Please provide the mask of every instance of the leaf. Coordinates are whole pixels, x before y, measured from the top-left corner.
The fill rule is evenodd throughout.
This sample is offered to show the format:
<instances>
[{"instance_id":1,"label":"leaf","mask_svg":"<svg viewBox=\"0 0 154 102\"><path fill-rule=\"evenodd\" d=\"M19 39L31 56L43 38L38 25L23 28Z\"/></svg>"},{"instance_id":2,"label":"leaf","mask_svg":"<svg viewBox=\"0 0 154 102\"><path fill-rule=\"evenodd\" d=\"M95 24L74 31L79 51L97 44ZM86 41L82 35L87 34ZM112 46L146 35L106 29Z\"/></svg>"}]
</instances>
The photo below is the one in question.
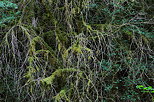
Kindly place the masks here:
<instances>
[{"instance_id":1,"label":"leaf","mask_svg":"<svg viewBox=\"0 0 154 102\"><path fill-rule=\"evenodd\" d=\"M137 85L136 88L141 89L145 86L142 85Z\"/></svg>"},{"instance_id":2,"label":"leaf","mask_svg":"<svg viewBox=\"0 0 154 102\"><path fill-rule=\"evenodd\" d=\"M18 5L14 3L12 3L8 1L0 1L0 8L4 8L2 9L6 8L4 9L9 8L14 9L18 9Z\"/></svg>"},{"instance_id":3,"label":"leaf","mask_svg":"<svg viewBox=\"0 0 154 102\"><path fill-rule=\"evenodd\" d=\"M87 7L91 8L98 7L98 5L94 3L92 4L87 5Z\"/></svg>"}]
</instances>

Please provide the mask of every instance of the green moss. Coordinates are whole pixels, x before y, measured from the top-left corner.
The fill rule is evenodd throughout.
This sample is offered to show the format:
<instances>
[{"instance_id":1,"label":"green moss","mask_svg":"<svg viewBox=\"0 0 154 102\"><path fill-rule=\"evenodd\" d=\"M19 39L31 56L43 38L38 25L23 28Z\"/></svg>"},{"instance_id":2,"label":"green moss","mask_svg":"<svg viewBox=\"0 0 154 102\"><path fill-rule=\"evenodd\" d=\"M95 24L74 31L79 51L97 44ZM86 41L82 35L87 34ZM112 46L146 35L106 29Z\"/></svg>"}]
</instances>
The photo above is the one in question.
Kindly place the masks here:
<instances>
[{"instance_id":1,"label":"green moss","mask_svg":"<svg viewBox=\"0 0 154 102\"><path fill-rule=\"evenodd\" d=\"M81 71L77 69L70 68L66 68L64 69L58 69L54 72L53 72L51 76L48 77L41 80L43 84L44 83L46 83L48 85L54 84L53 83L57 77L60 77L66 73L75 72L80 72L81 74Z\"/></svg>"}]
</instances>

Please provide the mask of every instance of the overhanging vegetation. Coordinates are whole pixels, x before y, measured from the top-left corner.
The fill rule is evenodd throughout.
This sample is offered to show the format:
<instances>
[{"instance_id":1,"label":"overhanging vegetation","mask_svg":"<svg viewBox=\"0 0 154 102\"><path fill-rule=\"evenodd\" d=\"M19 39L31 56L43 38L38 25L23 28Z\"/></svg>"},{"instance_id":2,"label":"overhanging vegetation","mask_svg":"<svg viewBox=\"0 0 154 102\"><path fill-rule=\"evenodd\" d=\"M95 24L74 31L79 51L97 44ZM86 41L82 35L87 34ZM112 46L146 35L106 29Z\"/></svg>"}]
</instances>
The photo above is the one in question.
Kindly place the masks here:
<instances>
[{"instance_id":1,"label":"overhanging vegetation","mask_svg":"<svg viewBox=\"0 0 154 102\"><path fill-rule=\"evenodd\" d=\"M154 4L153 0L19 0L4 0L0 2L0 79L0 101L9 102L153 102L154 98L153 94L154 58Z\"/></svg>"}]
</instances>

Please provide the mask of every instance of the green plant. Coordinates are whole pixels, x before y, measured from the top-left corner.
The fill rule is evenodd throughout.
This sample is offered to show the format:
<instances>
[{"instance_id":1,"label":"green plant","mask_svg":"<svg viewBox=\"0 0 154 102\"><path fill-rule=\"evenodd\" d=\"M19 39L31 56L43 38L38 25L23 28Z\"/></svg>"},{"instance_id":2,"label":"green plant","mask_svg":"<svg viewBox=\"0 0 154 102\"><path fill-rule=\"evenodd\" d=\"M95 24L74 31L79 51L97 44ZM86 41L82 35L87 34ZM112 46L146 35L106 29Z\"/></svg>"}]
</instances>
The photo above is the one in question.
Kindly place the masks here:
<instances>
[{"instance_id":1,"label":"green plant","mask_svg":"<svg viewBox=\"0 0 154 102\"><path fill-rule=\"evenodd\" d=\"M48 85L52 85L54 81L56 78L56 77L60 77L63 78L66 73L69 74L67 73L74 72L80 72L80 75L82 75L82 71L81 73L80 70L75 69L71 68L66 68L64 69L57 69L54 73L53 71L52 75L48 77L41 80L43 82L41 83L46 83Z\"/></svg>"},{"instance_id":2,"label":"green plant","mask_svg":"<svg viewBox=\"0 0 154 102\"><path fill-rule=\"evenodd\" d=\"M136 88L141 90L141 92L150 93L154 93L154 88L151 86L146 87L146 86L141 85L137 85Z\"/></svg>"},{"instance_id":3,"label":"green plant","mask_svg":"<svg viewBox=\"0 0 154 102\"><path fill-rule=\"evenodd\" d=\"M0 14L0 18L1 16L0 21L0 25L4 25L4 23L8 23L15 19L16 19L16 18L20 13L20 11L17 11L18 7L18 5L9 1L0 1L0 12L1 10Z\"/></svg>"},{"instance_id":4,"label":"green plant","mask_svg":"<svg viewBox=\"0 0 154 102\"><path fill-rule=\"evenodd\" d=\"M145 88L148 92L141 94L133 85L151 85L153 84L150 78L152 78L154 71L153 67L154 63L154 58L153 51L154 53L153 26L153 14L152 16L153 7L152 0L4 0L0 2L0 25L6 25L0 27L0 90L0 101L27 102L57 102L63 101L74 102L102 102L116 102L114 101L123 102L151 102L151 97L153 90L151 87ZM23 11L18 24L16 23L18 15L18 10Z\"/></svg>"}]
</instances>

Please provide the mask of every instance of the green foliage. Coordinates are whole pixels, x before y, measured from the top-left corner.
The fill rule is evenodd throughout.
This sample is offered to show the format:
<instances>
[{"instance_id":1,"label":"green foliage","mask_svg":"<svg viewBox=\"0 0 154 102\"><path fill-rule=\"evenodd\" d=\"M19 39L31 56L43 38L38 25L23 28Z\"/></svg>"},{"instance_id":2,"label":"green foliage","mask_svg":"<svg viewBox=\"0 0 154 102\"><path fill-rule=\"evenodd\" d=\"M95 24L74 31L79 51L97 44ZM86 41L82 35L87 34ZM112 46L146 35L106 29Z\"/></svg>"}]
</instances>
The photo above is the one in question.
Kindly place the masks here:
<instances>
[{"instance_id":1,"label":"green foliage","mask_svg":"<svg viewBox=\"0 0 154 102\"><path fill-rule=\"evenodd\" d=\"M0 14L0 18L1 16L0 21L0 25L4 25L2 24L7 22L8 23L15 19L20 13L20 11L15 12L14 10L18 9L18 5L14 3L12 3L9 1L0 1L0 12L1 10Z\"/></svg>"},{"instance_id":2,"label":"green foliage","mask_svg":"<svg viewBox=\"0 0 154 102\"><path fill-rule=\"evenodd\" d=\"M69 102L112 102L116 101L121 102L149 102L153 101L153 83L154 49L153 10L153 0L8 0L0 1L0 101L25 102L62 102L60 101ZM142 86L144 85L149 85L149 87ZM17 21L17 17L21 18Z\"/></svg>"},{"instance_id":3,"label":"green foliage","mask_svg":"<svg viewBox=\"0 0 154 102\"><path fill-rule=\"evenodd\" d=\"M137 85L136 88L141 90L141 92L143 92L154 93L154 88L151 86L146 87L142 85Z\"/></svg>"},{"instance_id":4,"label":"green foliage","mask_svg":"<svg viewBox=\"0 0 154 102\"><path fill-rule=\"evenodd\" d=\"M18 6L14 3L12 3L8 1L0 1L0 8L3 9L18 9Z\"/></svg>"}]
</instances>

